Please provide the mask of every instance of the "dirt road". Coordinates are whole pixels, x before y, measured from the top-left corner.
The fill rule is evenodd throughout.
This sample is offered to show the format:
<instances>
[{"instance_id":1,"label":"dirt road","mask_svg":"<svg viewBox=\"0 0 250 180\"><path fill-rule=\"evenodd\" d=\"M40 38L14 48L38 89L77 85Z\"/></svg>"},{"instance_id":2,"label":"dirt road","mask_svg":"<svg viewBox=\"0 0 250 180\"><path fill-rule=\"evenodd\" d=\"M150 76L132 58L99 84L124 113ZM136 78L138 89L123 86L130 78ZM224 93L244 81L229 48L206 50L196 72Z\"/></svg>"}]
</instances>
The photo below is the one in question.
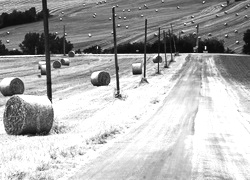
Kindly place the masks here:
<instances>
[{"instance_id":1,"label":"dirt road","mask_svg":"<svg viewBox=\"0 0 250 180\"><path fill-rule=\"evenodd\" d=\"M156 112L153 116L139 126L131 130L122 137L113 142L109 147L87 163L70 179L103 179L107 180L136 179L167 179L171 180L176 179L234 179L241 180L250 179L250 134L249 114L242 111L246 105L239 100L238 95L243 92L239 91L225 80L215 64L213 56L209 55L205 56L195 55L191 55L186 61L180 71L172 77L172 81L176 83L170 92L166 96L161 107Z\"/></svg>"}]
</instances>

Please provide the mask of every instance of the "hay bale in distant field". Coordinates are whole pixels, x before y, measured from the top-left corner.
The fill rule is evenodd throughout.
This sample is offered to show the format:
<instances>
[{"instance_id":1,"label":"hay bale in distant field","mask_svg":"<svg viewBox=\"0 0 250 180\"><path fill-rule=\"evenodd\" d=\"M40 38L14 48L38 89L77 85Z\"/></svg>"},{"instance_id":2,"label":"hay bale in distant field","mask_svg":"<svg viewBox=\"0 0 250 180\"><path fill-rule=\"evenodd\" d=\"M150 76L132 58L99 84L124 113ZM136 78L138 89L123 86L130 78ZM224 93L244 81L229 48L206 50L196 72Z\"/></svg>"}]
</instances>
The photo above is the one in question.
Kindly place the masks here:
<instances>
[{"instance_id":1,"label":"hay bale in distant field","mask_svg":"<svg viewBox=\"0 0 250 180\"><path fill-rule=\"evenodd\" d=\"M41 69L41 65L45 65L46 63L46 61L39 61L38 64L38 69Z\"/></svg>"},{"instance_id":2,"label":"hay bale in distant field","mask_svg":"<svg viewBox=\"0 0 250 180\"><path fill-rule=\"evenodd\" d=\"M22 80L18 78L14 77L8 77L6 78L5 78L1 81L0 86L0 90L4 97L5 96L11 96L17 94L23 94L25 87L24 89L24 84Z\"/></svg>"},{"instance_id":3,"label":"hay bale in distant field","mask_svg":"<svg viewBox=\"0 0 250 180\"><path fill-rule=\"evenodd\" d=\"M69 57L74 57L75 56L75 52L74 51L70 51L68 54Z\"/></svg>"},{"instance_id":4,"label":"hay bale in distant field","mask_svg":"<svg viewBox=\"0 0 250 180\"><path fill-rule=\"evenodd\" d=\"M155 63L159 63L157 62L162 63L162 57L157 55L156 54L153 58L153 62Z\"/></svg>"},{"instance_id":5,"label":"hay bale in distant field","mask_svg":"<svg viewBox=\"0 0 250 180\"><path fill-rule=\"evenodd\" d=\"M61 68L61 64L62 65L60 61L59 60L55 60L57 61L54 61L52 65L54 66L52 67L56 69L57 68Z\"/></svg>"},{"instance_id":6,"label":"hay bale in distant field","mask_svg":"<svg viewBox=\"0 0 250 180\"><path fill-rule=\"evenodd\" d=\"M48 134L52 127L54 118L54 114L52 105L49 99L45 96L23 95L13 95L7 102L5 106L4 116L3 119L5 130L8 134L13 135L36 134Z\"/></svg>"},{"instance_id":7,"label":"hay bale in distant field","mask_svg":"<svg viewBox=\"0 0 250 180\"><path fill-rule=\"evenodd\" d=\"M46 65L41 65L41 75L46 75L47 74L46 71Z\"/></svg>"},{"instance_id":8,"label":"hay bale in distant field","mask_svg":"<svg viewBox=\"0 0 250 180\"><path fill-rule=\"evenodd\" d=\"M61 64L65 66L69 66L70 64L70 59L66 58L62 58L64 59L61 59Z\"/></svg>"},{"instance_id":9,"label":"hay bale in distant field","mask_svg":"<svg viewBox=\"0 0 250 180\"><path fill-rule=\"evenodd\" d=\"M97 72L93 72L91 75L91 83L95 86L104 86L109 85L111 79L109 74L108 72L100 71L95 71Z\"/></svg>"},{"instance_id":10,"label":"hay bale in distant field","mask_svg":"<svg viewBox=\"0 0 250 180\"><path fill-rule=\"evenodd\" d=\"M142 63L133 63L132 66L132 71L133 75L138 75L142 74Z\"/></svg>"}]
</instances>

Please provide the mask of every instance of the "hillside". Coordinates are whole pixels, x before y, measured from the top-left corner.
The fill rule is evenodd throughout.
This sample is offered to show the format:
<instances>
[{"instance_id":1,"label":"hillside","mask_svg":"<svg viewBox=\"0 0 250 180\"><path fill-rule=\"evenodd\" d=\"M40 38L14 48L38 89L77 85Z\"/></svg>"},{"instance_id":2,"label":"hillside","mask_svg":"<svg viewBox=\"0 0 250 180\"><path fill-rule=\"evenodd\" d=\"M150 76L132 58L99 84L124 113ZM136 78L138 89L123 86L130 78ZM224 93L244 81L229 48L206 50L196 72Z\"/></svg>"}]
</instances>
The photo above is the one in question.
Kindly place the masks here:
<instances>
[{"instance_id":1,"label":"hillside","mask_svg":"<svg viewBox=\"0 0 250 180\"><path fill-rule=\"evenodd\" d=\"M50 32L58 32L60 37L63 33L63 25L66 25L67 39L71 41L76 49L80 48L82 50L87 47L95 45L99 45L104 49L112 46L113 38L112 33L112 23L109 19L112 7L118 5L116 9L117 18L116 23L121 25L117 30L117 34L118 44L126 42L130 42L143 41L144 25L144 19L148 18L148 37L149 41L155 41L154 32L155 34L160 26L164 31L170 28L170 22L174 27L174 31L177 35L181 30L186 34L196 32L195 25L200 24L200 34L201 38L205 38L216 37L225 41L226 46L240 54L243 43L242 39L243 34L250 25L249 21L250 15L249 0L237 2L231 1L228 7L225 0L211 0L204 3L200 0L167 0L163 3L159 0L140 0L134 1L130 0L126 1L118 0L107 0L106 3L96 4L97 1L80 1L72 0L66 1L60 0L58 1L48 1L48 7L54 16L49 22ZM17 48L24 38L24 35L29 32L43 32L43 22L35 23L0 29L0 38L5 43L7 39L11 42L5 46L10 49ZM18 0L5 1L1 0L0 3L1 8L0 13L5 12L10 12L16 8L22 10L35 6L37 10L41 10L42 6L41 1L35 0L32 1ZM92 18L94 13L96 13L96 17ZM63 21L59 21L60 17L62 17ZM87 36L90 32L92 37ZM9 31L10 35L5 34ZM227 22L227 26L223 25ZM124 28L128 25L128 29ZM211 32L211 36L207 35ZM224 37L227 33L228 37ZM239 40L239 44L235 43ZM145 8L145 3L148 8Z\"/></svg>"}]
</instances>

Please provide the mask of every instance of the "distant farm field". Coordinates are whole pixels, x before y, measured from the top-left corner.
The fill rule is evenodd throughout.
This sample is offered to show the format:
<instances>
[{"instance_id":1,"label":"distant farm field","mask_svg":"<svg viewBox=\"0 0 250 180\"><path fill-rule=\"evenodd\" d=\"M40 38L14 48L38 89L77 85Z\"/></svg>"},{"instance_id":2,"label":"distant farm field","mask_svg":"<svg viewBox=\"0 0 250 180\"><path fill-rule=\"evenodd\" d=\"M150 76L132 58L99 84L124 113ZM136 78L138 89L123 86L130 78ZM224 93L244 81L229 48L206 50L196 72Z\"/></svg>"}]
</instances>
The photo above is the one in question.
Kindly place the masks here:
<instances>
[{"instance_id":1,"label":"distant farm field","mask_svg":"<svg viewBox=\"0 0 250 180\"><path fill-rule=\"evenodd\" d=\"M242 40L243 34L249 26L250 8L248 8L250 0L235 2L233 1L227 6L225 1L222 0L218 1L214 0L203 3L199 0L187 0L189 1L180 0L176 1L172 0L165 0L163 4L160 0L148 1L139 0L135 1L107 0L106 3L96 4L97 1L48 1L48 6L53 16L49 21L50 31L53 33L58 32L62 37L63 29L63 25L66 25L67 39L71 41L74 45L75 49L82 49L99 44L103 49L112 47L113 38L112 33L112 21L110 20L112 7L117 5L116 10L117 18L116 23L121 25L117 30L117 34L118 44L129 42L134 42L143 41L144 31L144 19L148 18L148 36L149 42L155 41L154 32L155 34L160 26L164 30L170 29L170 22L174 27L174 32L177 36L182 31L186 34L196 32L195 26L199 23L200 31L199 35L202 39L214 37L224 40L226 49L227 47L240 54L244 43ZM24 35L29 32L43 32L43 22L37 22L31 24L9 27L0 30L0 38L5 43L7 39L10 41L6 46L11 49L17 48L24 38ZM12 0L10 1L0 1L0 12L11 12L14 8L22 10L35 6L40 11L42 7L42 2L37 0L32 1L22 1ZM10 31L10 35L6 36L6 31ZM92 18L94 13L96 13L96 17ZM63 21L59 21L60 17L62 17ZM90 33L93 37L88 37Z\"/></svg>"}]
</instances>

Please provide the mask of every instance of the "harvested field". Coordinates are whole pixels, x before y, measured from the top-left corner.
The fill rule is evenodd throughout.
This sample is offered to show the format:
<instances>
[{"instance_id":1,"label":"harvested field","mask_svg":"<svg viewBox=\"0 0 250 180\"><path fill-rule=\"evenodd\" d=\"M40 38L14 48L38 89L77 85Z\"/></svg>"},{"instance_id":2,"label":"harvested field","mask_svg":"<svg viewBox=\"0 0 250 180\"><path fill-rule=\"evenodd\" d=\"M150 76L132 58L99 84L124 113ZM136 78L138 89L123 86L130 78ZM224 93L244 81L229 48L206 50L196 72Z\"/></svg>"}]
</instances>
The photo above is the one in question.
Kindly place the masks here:
<instances>
[{"instance_id":1,"label":"harvested field","mask_svg":"<svg viewBox=\"0 0 250 180\"><path fill-rule=\"evenodd\" d=\"M107 1L107 3L96 5L95 1L84 1L85 7L82 2L73 0L65 1L60 0L58 1L48 1L48 7L54 17L49 19L51 33L57 32L60 37L63 35L63 25L66 25L67 39L73 43L75 49L84 49L94 45L98 45L103 49L112 47L113 36L110 32L112 31L112 23L109 19L111 16L111 7L119 3L119 7L116 8L117 18L117 24L122 25L117 31L117 38L118 44L129 42L136 42L144 40L144 18L148 18L148 39L150 43L157 39L154 35L157 31L159 25L163 31L170 28L170 22L174 27L174 33L177 34L182 30L186 34L192 33L196 31L195 25L199 24L200 30L200 35L201 39L210 38L209 33L211 33L212 37L216 37L225 41L225 47L228 47L238 53L240 53L243 44L242 40L243 34L249 26L250 21L244 15L250 15L250 8L245 8L249 3L249 1L231 2L229 6L226 6L226 2L223 0L218 1L214 0L207 2L204 5L201 1L189 0L179 0L181 1L170 0L162 3L158 0L144 2L140 0L136 1ZM19 44L23 41L25 33L30 32L31 26L33 32L43 32L43 22L38 22L30 24L0 29L0 36L3 42L10 41L6 46L10 49L19 48ZM30 1L20 0L12 0L10 1L0 1L0 12L8 12L17 7L21 9L27 9L34 6L40 11L42 5L41 1L35 0L30 5ZM146 2L148 8L137 9L142 7ZM98 14L95 18L91 17L94 13ZM238 33L234 33L234 29L238 29ZM228 39L223 35L228 34ZM239 40L239 45L234 42ZM176 9L177 5L182 8ZM229 25L224 26L224 22ZM126 9L131 11L122 11ZM143 12L143 18L140 16ZM63 17L62 21L58 20ZM223 8L220 4L224 4ZM186 22L186 26L182 25ZM9 35L5 34L9 31ZM215 14L219 15L216 18ZM227 14L224 13L226 10ZM237 12L238 16L235 15ZM121 19L118 18L120 15Z\"/></svg>"},{"instance_id":2,"label":"harvested field","mask_svg":"<svg viewBox=\"0 0 250 180\"><path fill-rule=\"evenodd\" d=\"M122 175L118 169L124 169L129 172L133 172L135 167L143 165L147 170L141 174L154 175L150 170L154 169L149 159L153 160L157 169L162 162L158 158L165 158L164 152L173 152L168 161L173 163L163 164L171 170L167 176L171 178L175 176L192 179L188 172L196 173L195 177L204 177L207 173L212 174L208 177L220 176L234 179L238 175L244 179L248 175L250 160L247 155L250 146L247 142L241 143L243 139L248 139L249 121L250 114L249 85L246 73L250 63L249 56L227 55L195 54L191 55L183 54L175 57L175 62L171 63L169 68L163 68L163 62L160 66L161 74L157 74L155 65L152 61L154 54L148 55L147 66L147 79L150 84L140 84L141 76L133 76L131 72L131 64L143 60L143 55L118 55L120 71L122 100L114 99L115 80L114 55L92 55L76 56L72 61L71 66L52 70L53 94L53 105L55 113L55 121L49 136L7 136L2 125L0 129L0 141L2 154L0 160L2 176L8 179L16 177L34 178L43 177L49 179L89 179L88 175L94 175L95 179L101 178L111 169L119 168L106 179L135 177L130 174ZM1 79L7 72L13 75L17 74L25 81L27 94L46 95L46 81L44 77L38 77L37 62L45 57L11 58L0 58L1 65L14 69L17 62L31 71L25 71L21 68L16 71L9 72L8 68L0 72ZM110 85L101 87L94 87L89 80L92 72L104 69L109 71L112 79ZM0 113L3 113L4 105L9 99L0 95L1 104ZM139 156L147 154L148 160L137 160L134 156ZM218 152L223 157L227 157L226 161L219 161L217 156ZM232 166L230 162L240 162L245 162L238 166ZM201 162L212 161L204 167ZM114 162L109 167L105 160ZM129 149L124 154L119 150ZM167 144L175 144L171 149ZM180 166L185 170L179 173ZM158 176L165 176L160 171ZM51 57L52 61L59 57ZM227 167L228 171L224 169L219 167ZM235 157L236 150L239 156ZM140 154L132 154L136 151ZM169 53L166 58L170 59ZM139 142L132 140L136 138ZM155 145L150 145L153 141ZM134 175L139 175L135 171Z\"/></svg>"}]
</instances>

